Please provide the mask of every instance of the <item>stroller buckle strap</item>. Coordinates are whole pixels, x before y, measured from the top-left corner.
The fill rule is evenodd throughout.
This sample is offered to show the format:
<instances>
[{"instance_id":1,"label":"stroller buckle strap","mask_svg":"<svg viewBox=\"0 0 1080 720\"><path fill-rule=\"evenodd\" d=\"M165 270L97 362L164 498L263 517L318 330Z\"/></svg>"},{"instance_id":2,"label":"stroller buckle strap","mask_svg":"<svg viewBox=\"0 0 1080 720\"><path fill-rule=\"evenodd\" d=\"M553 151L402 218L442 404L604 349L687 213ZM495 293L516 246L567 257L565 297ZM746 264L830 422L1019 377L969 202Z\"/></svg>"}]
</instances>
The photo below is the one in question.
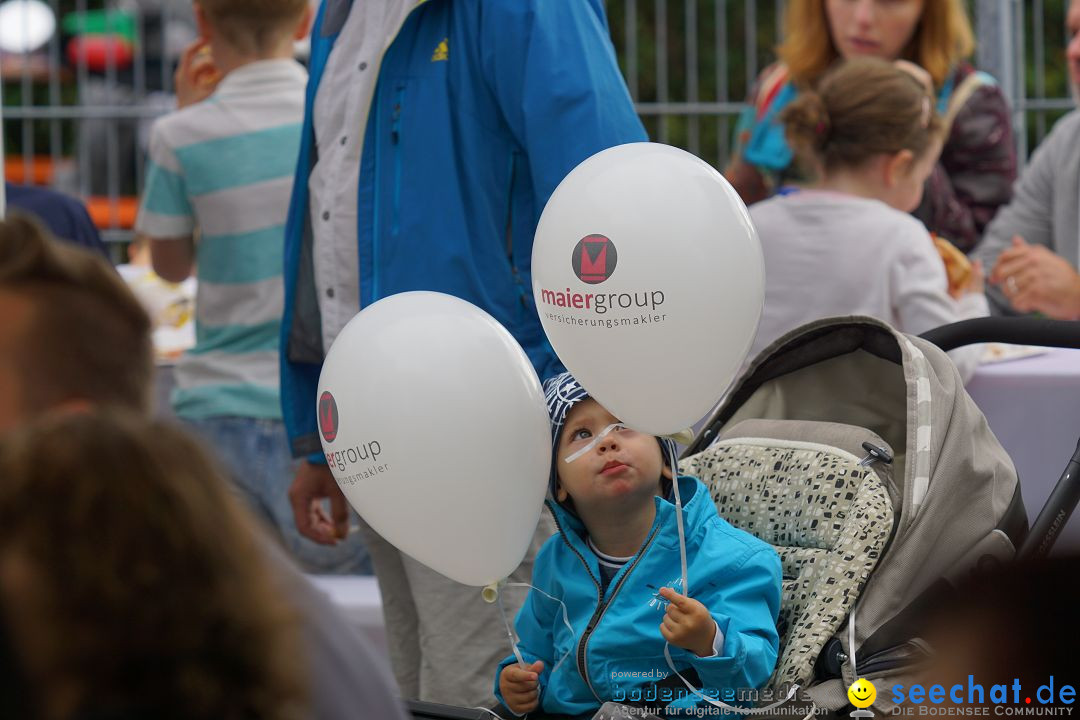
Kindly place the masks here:
<instances>
[{"instance_id":1,"label":"stroller buckle strap","mask_svg":"<svg viewBox=\"0 0 1080 720\"><path fill-rule=\"evenodd\" d=\"M878 446L870 442L863 442L861 446L868 454L857 464L864 467L869 466L876 462L882 462L886 464L891 465L893 461L893 457L891 453L883 447Z\"/></svg>"}]
</instances>

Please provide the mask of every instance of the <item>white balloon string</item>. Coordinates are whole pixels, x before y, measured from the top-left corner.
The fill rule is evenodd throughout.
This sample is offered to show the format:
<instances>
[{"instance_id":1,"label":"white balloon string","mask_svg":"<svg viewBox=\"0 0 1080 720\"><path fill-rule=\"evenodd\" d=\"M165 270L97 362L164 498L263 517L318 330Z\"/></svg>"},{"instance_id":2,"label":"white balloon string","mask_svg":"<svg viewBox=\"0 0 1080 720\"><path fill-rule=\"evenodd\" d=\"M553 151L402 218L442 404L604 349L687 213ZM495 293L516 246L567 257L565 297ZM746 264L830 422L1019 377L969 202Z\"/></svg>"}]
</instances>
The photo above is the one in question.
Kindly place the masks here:
<instances>
[{"instance_id":1,"label":"white balloon string","mask_svg":"<svg viewBox=\"0 0 1080 720\"><path fill-rule=\"evenodd\" d=\"M860 679L857 667L855 642L856 624L856 611L859 603L855 602L849 615L848 628L848 655L850 662L852 674L855 682Z\"/></svg>"},{"instance_id":2,"label":"white balloon string","mask_svg":"<svg viewBox=\"0 0 1080 720\"><path fill-rule=\"evenodd\" d=\"M563 621L569 632L571 637L574 637L574 630L569 620L567 606L562 600L551 595L528 583L518 582L506 583L503 587L522 587L531 589L558 603L561 607ZM514 653L523 668L525 664L510 627L506 612L501 603L501 594L500 592L499 607L511 638ZM570 649L568 649L551 669L552 674L556 671L570 654Z\"/></svg>"},{"instance_id":3,"label":"white balloon string","mask_svg":"<svg viewBox=\"0 0 1080 720\"><path fill-rule=\"evenodd\" d=\"M673 479L673 487L675 498L677 527L679 540L682 586L682 594L689 597L690 593L687 574L687 562L683 518L683 509L679 487L678 461L674 448L670 443L666 443L669 454L670 467Z\"/></svg>"},{"instance_id":4,"label":"white balloon string","mask_svg":"<svg viewBox=\"0 0 1080 720\"><path fill-rule=\"evenodd\" d=\"M527 666L521 653L519 647L502 601L502 593L496 593L496 600L512 649L513 653L517 659L519 665L523 670Z\"/></svg>"},{"instance_id":5,"label":"white balloon string","mask_svg":"<svg viewBox=\"0 0 1080 720\"><path fill-rule=\"evenodd\" d=\"M615 430L626 429L625 425L617 422L609 425L605 428L597 435L585 446L576 451L564 459L564 462L568 463L572 462L587 453L594 448L609 434Z\"/></svg>"},{"instance_id":6,"label":"white balloon string","mask_svg":"<svg viewBox=\"0 0 1080 720\"><path fill-rule=\"evenodd\" d=\"M669 643L665 642L664 655L669 667L688 689L701 699L719 708L739 714L757 714L769 711L791 700L799 689L799 685L793 685L785 698L772 704L758 708L743 708L732 706L705 696L686 679L676 668L671 657ZM674 448L668 445L669 455L673 478L673 485L676 501L677 522L680 546L680 556L683 585L683 594L689 597L685 540L682 513L682 506L678 480L678 463Z\"/></svg>"}]
</instances>

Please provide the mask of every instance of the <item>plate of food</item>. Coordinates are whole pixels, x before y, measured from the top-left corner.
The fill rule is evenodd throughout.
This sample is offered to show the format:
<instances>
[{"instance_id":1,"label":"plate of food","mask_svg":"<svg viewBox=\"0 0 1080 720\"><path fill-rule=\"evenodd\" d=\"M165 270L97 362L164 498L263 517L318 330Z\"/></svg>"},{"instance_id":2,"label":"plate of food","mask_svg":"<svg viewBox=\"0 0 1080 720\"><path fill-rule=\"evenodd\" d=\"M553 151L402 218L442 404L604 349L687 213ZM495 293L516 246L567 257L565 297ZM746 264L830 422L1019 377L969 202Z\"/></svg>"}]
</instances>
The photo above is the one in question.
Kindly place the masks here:
<instances>
[{"instance_id":1,"label":"plate of food","mask_svg":"<svg viewBox=\"0 0 1080 720\"><path fill-rule=\"evenodd\" d=\"M1046 354L1051 349L1044 347L1021 345L1013 345L1001 343L987 343L984 347L984 352L980 359L980 364L998 363Z\"/></svg>"}]
</instances>

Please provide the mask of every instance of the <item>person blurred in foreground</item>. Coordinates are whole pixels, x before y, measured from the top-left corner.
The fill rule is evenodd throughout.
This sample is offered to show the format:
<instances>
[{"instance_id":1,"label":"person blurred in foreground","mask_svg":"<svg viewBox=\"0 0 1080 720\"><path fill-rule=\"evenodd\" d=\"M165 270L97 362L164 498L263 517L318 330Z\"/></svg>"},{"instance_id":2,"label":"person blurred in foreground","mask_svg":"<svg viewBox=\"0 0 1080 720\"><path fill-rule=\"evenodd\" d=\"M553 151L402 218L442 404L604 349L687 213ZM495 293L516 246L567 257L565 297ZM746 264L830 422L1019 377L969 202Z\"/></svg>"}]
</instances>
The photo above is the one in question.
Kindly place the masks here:
<instances>
[{"instance_id":1,"label":"person blurred in foreground","mask_svg":"<svg viewBox=\"0 0 1080 720\"><path fill-rule=\"evenodd\" d=\"M48 413L93 408L122 408L149 418L153 366L149 318L127 286L105 261L81 249L63 245L49 238L38 224L25 218L14 217L0 222L0 330L0 437ZM269 571L274 593L287 601L297 612L300 636L298 655L301 671L309 686L310 716L316 720L349 719L362 707L376 717L400 720L405 717L388 672L336 608L301 575L272 540L260 535L257 543ZM112 529L103 522L98 532L105 533Z\"/></svg>"},{"instance_id":2,"label":"person blurred in foreground","mask_svg":"<svg viewBox=\"0 0 1080 720\"><path fill-rule=\"evenodd\" d=\"M177 427L147 420L131 410L54 412L8 433L0 442L0 602L18 665L25 670L28 700L49 720L84 718L149 718L185 720L299 720L308 716L294 610L275 591L251 520L228 491L225 477L193 439Z\"/></svg>"}]
</instances>

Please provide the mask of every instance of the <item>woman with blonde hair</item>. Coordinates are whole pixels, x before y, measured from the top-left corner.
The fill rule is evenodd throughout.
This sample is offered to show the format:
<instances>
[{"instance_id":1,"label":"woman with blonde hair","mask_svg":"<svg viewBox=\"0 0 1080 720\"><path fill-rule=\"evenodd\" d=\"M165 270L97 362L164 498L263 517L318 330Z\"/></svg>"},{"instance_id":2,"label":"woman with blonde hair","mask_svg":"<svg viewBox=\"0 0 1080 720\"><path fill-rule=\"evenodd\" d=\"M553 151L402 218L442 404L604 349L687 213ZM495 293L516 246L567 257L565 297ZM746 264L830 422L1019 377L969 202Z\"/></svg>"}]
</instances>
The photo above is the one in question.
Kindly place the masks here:
<instances>
[{"instance_id":1,"label":"woman with blonde hair","mask_svg":"<svg viewBox=\"0 0 1080 720\"><path fill-rule=\"evenodd\" d=\"M290 720L310 717L293 610L273 591L253 523L228 490L224 477L195 441L177 427L118 410L98 413L75 411L49 416L3 435L0 446L0 658L25 679L19 716L46 720Z\"/></svg>"},{"instance_id":2,"label":"woman with blonde hair","mask_svg":"<svg viewBox=\"0 0 1080 720\"><path fill-rule=\"evenodd\" d=\"M897 63L928 87L943 123L944 147L926 185L923 202L913 213L933 233L946 238L965 252L972 249L998 208L1009 200L1017 170L1009 107L992 76L976 71L966 59L973 53L974 37L962 0L792 0L787 4L785 38L778 50L780 61L763 71L751 92L748 108L740 119L734 156L725 174L748 205L783 191L783 187L809 179L810 170L796 164L778 115L805 90L814 87L825 72L838 61L861 57L874 57Z\"/></svg>"}]
</instances>

